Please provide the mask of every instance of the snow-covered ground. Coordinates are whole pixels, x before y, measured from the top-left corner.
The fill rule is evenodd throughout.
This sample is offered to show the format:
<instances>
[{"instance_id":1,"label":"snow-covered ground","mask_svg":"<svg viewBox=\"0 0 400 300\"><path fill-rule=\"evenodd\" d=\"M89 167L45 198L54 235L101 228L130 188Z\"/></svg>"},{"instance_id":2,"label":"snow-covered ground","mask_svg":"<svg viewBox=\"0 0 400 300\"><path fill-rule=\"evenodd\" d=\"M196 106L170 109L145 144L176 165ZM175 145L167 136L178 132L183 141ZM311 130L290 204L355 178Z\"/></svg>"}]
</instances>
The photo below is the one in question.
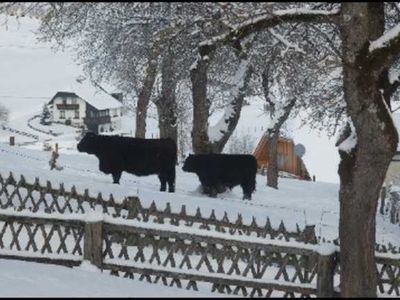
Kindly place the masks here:
<instances>
[{"instance_id":1,"label":"snow-covered ground","mask_svg":"<svg viewBox=\"0 0 400 300\"><path fill-rule=\"evenodd\" d=\"M172 298L177 297L181 298L186 297L225 297L221 294L201 291L188 291L184 289L166 287L160 284L152 284L142 281L113 276L103 273L85 261L79 267L71 268L60 266L34 263L30 262L8 260L0 259L0 297L111 297L165 297Z\"/></svg>"}]
</instances>

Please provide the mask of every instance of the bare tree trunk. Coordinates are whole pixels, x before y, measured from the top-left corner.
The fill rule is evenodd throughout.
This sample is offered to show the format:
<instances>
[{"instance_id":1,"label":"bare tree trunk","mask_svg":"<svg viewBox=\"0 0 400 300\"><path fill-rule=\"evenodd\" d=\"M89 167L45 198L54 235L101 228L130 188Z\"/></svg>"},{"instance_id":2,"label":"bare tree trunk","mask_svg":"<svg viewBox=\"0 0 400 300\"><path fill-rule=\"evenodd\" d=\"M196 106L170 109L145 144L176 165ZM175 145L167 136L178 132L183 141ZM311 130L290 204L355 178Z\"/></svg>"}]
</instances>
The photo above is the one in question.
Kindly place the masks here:
<instances>
[{"instance_id":1,"label":"bare tree trunk","mask_svg":"<svg viewBox=\"0 0 400 300\"><path fill-rule=\"evenodd\" d=\"M277 149L279 136L279 131L268 136L268 156L267 177L267 186L277 189L278 189L278 175L279 171L278 166L278 153Z\"/></svg>"},{"instance_id":2,"label":"bare tree trunk","mask_svg":"<svg viewBox=\"0 0 400 300\"><path fill-rule=\"evenodd\" d=\"M341 161L339 166L340 184L339 198L340 202L340 219L339 224L341 275L341 297L376 297L377 278L374 255L375 243L375 218L379 194L390 161L395 152L398 140L397 133L379 90L379 80L380 74L371 69L369 62L366 58L369 42L380 36L384 29L384 14L383 3L342 3L341 22L340 21L343 43L343 50L344 92L348 113L353 123L357 136L357 145L349 151L339 150Z\"/></svg>"},{"instance_id":3,"label":"bare tree trunk","mask_svg":"<svg viewBox=\"0 0 400 300\"><path fill-rule=\"evenodd\" d=\"M245 93L247 89L250 78L252 73L252 69L250 65L245 65L244 61L240 63L240 68L243 63L244 65L245 71L243 82L237 84L240 86L239 90L235 96L235 93L232 100L228 105L233 109L233 114L231 110L228 118L225 113L223 119L219 122L223 122L227 125L225 130L219 132L223 135L219 139L210 142L210 147L214 153L221 153L235 129L238 123L244 101ZM247 56L246 58L242 58L243 60L245 59L247 60ZM220 126L216 125L217 129Z\"/></svg>"},{"instance_id":4,"label":"bare tree trunk","mask_svg":"<svg viewBox=\"0 0 400 300\"><path fill-rule=\"evenodd\" d=\"M191 67L190 73L192 85L193 113L192 143L192 147L195 154L206 153L213 152L209 150L208 128L209 106L207 95L207 79L208 59L204 56L197 59L196 65Z\"/></svg>"},{"instance_id":5,"label":"bare tree trunk","mask_svg":"<svg viewBox=\"0 0 400 300\"><path fill-rule=\"evenodd\" d=\"M135 137L140 138L145 138L146 130L146 122L148 105L150 100L151 93L155 80L157 72L158 58L160 54L160 46L156 41L151 49L149 54L147 66L145 73L145 77L141 91L138 97L137 107L136 114L136 122Z\"/></svg>"},{"instance_id":6,"label":"bare tree trunk","mask_svg":"<svg viewBox=\"0 0 400 300\"><path fill-rule=\"evenodd\" d=\"M170 48L169 48L163 56L161 69L162 77L162 82L161 95L155 103L157 107L159 119L160 138L171 138L177 143L178 130L177 125L177 112L176 93L177 79L175 75L176 71L175 68L174 55Z\"/></svg>"},{"instance_id":7,"label":"bare tree trunk","mask_svg":"<svg viewBox=\"0 0 400 300\"><path fill-rule=\"evenodd\" d=\"M268 141L268 156L267 179L267 185L273 188L278 189L278 177L279 173L278 162L278 142L282 125L285 123L289 116L291 111L295 104L297 98L292 98L287 104L281 111L279 111L280 116L275 119L275 123L272 127L268 129L266 133ZM270 118L274 119L276 112L276 103L270 99L270 70L269 65L271 65L273 60L271 60L269 64L264 69L261 75L262 84L263 88L264 96L267 103L270 114Z\"/></svg>"},{"instance_id":8,"label":"bare tree trunk","mask_svg":"<svg viewBox=\"0 0 400 300\"><path fill-rule=\"evenodd\" d=\"M269 142L268 146L269 146L268 160L267 177L267 185L276 189L278 189L278 147L278 143L280 132L282 126L288 118L293 107L294 107L297 98L292 98L286 106L282 108L282 111L280 111L281 115L277 118L273 127L267 130L267 137Z\"/></svg>"},{"instance_id":9,"label":"bare tree trunk","mask_svg":"<svg viewBox=\"0 0 400 300\"><path fill-rule=\"evenodd\" d=\"M238 72L244 71L242 81L237 83L237 93L233 95L233 98L228 105L232 108L228 117L226 114L220 121L226 129L217 133L220 136L212 141L209 136L209 125L208 121L210 102L207 96L207 72L210 53L206 52L202 57L197 60L196 65L191 68L192 95L193 97L193 118L192 141L193 150L195 154L204 153L220 153L223 149L237 125L240 115L244 100L245 92L252 73L252 69L248 63L247 56L244 51L239 54L239 68Z\"/></svg>"}]
</instances>

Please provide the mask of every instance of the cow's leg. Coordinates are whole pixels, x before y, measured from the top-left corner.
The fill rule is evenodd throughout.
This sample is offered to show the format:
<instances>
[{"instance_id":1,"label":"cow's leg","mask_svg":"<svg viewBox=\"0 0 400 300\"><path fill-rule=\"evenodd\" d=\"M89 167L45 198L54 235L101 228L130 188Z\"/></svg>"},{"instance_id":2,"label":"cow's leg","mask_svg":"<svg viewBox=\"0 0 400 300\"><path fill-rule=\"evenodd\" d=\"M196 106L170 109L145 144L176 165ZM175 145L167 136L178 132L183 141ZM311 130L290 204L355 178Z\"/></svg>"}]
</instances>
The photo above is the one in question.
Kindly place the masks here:
<instances>
[{"instance_id":1,"label":"cow's leg","mask_svg":"<svg viewBox=\"0 0 400 300\"><path fill-rule=\"evenodd\" d=\"M122 172L114 172L113 174L112 172L113 182L115 184L119 184L120 179Z\"/></svg>"},{"instance_id":2,"label":"cow's leg","mask_svg":"<svg viewBox=\"0 0 400 300\"><path fill-rule=\"evenodd\" d=\"M164 173L160 173L158 176L161 184L160 191L164 191L162 192L166 191L167 177Z\"/></svg>"},{"instance_id":3,"label":"cow's leg","mask_svg":"<svg viewBox=\"0 0 400 300\"><path fill-rule=\"evenodd\" d=\"M217 193L223 193L227 190L227 186L221 182L220 181L217 185Z\"/></svg>"},{"instance_id":4,"label":"cow's leg","mask_svg":"<svg viewBox=\"0 0 400 300\"><path fill-rule=\"evenodd\" d=\"M216 197L217 192L216 189L215 185L213 185L210 179L210 175L209 177L208 174L199 174L199 178L203 188L203 194L205 194L209 196L210 197Z\"/></svg>"},{"instance_id":5,"label":"cow's leg","mask_svg":"<svg viewBox=\"0 0 400 300\"><path fill-rule=\"evenodd\" d=\"M210 193L210 189L211 191L210 187L202 184L202 190L203 194L205 194L209 195Z\"/></svg>"},{"instance_id":6,"label":"cow's leg","mask_svg":"<svg viewBox=\"0 0 400 300\"><path fill-rule=\"evenodd\" d=\"M241 185L243 192L243 200L251 200L251 195L255 189L255 180L251 180L243 183Z\"/></svg>"},{"instance_id":7,"label":"cow's leg","mask_svg":"<svg viewBox=\"0 0 400 300\"><path fill-rule=\"evenodd\" d=\"M241 199L246 200L251 200L251 193L245 193L244 191L243 196L243 198Z\"/></svg>"},{"instance_id":8,"label":"cow's leg","mask_svg":"<svg viewBox=\"0 0 400 300\"><path fill-rule=\"evenodd\" d=\"M168 192L175 192L175 177L176 179L175 172L175 166L170 170L169 170L167 179L168 187Z\"/></svg>"},{"instance_id":9,"label":"cow's leg","mask_svg":"<svg viewBox=\"0 0 400 300\"><path fill-rule=\"evenodd\" d=\"M209 195L210 197L215 198L217 197L218 190L217 186L212 186L210 187L210 191Z\"/></svg>"}]
</instances>

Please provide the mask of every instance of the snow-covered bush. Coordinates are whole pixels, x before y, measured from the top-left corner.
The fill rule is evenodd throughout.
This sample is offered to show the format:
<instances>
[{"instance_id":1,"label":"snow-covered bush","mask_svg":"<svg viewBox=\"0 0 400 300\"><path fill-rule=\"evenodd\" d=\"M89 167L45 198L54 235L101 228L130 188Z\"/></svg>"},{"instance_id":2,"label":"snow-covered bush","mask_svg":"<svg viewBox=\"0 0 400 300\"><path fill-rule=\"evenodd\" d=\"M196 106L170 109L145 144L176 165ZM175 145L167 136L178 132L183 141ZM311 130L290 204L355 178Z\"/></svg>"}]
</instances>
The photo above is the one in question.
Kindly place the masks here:
<instances>
[{"instance_id":1,"label":"snow-covered bush","mask_svg":"<svg viewBox=\"0 0 400 300\"><path fill-rule=\"evenodd\" d=\"M254 146L255 142L254 138L251 134L248 133L241 135L232 135L226 147L226 153L233 154L252 154L254 150Z\"/></svg>"}]
</instances>

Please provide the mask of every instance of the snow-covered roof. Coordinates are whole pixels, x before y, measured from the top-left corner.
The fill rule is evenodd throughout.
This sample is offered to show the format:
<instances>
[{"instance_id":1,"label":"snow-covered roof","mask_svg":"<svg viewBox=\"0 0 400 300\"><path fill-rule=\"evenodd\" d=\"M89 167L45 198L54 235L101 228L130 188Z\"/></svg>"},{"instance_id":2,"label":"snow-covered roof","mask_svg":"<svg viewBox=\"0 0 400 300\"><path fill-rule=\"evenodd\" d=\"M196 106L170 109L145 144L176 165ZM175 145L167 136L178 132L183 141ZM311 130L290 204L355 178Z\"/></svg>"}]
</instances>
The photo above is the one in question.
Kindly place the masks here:
<instances>
[{"instance_id":1,"label":"snow-covered roof","mask_svg":"<svg viewBox=\"0 0 400 300\"><path fill-rule=\"evenodd\" d=\"M76 81L67 85L57 92L74 93L82 99L94 107L99 110L122 107L122 103L106 92L100 88L95 86L86 80Z\"/></svg>"}]
</instances>

